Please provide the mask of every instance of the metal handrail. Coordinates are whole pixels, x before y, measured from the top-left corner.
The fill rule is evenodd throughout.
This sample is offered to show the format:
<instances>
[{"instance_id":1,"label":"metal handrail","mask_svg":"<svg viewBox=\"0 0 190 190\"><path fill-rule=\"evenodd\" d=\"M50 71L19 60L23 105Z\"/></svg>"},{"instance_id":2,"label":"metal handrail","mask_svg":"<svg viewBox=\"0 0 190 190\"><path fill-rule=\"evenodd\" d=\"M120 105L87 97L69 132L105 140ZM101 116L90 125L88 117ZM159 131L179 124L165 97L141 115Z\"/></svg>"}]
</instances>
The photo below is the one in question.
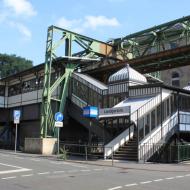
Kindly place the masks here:
<instances>
[{"instance_id":1,"label":"metal handrail","mask_svg":"<svg viewBox=\"0 0 190 190\"><path fill-rule=\"evenodd\" d=\"M140 160L142 160L142 157L144 161L148 161L146 160L148 159L159 149L155 149L155 144L160 145L160 147L165 143L150 143L151 140L156 136L161 133L162 133L161 131L166 127L172 124L173 123L173 125L169 131L169 127L167 133L166 132L165 136L169 134L169 133L178 123L172 122L175 121L178 117L179 116L175 114L177 113L173 114L176 115L170 119L162 128L160 125L160 129L162 129L156 132L158 133L154 134L154 136L148 141L150 142L144 143L142 144L144 145L140 145L140 147L139 151L140 155L139 156ZM173 135L171 133L170 136L167 136L167 138L169 138ZM148 146L148 151L147 149Z\"/></svg>"}]
</instances>

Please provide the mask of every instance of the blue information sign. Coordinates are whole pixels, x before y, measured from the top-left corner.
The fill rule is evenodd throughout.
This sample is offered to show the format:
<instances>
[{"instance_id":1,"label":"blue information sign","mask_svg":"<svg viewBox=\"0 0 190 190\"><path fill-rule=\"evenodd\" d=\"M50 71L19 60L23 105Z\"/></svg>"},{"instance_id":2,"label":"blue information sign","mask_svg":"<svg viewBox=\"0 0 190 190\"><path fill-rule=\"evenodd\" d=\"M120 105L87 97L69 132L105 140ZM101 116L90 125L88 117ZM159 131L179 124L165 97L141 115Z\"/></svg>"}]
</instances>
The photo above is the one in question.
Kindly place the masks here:
<instances>
[{"instance_id":1,"label":"blue information sign","mask_svg":"<svg viewBox=\"0 0 190 190\"><path fill-rule=\"evenodd\" d=\"M13 115L14 119L20 119L21 115L21 111L19 110L14 110Z\"/></svg>"},{"instance_id":2,"label":"blue information sign","mask_svg":"<svg viewBox=\"0 0 190 190\"><path fill-rule=\"evenodd\" d=\"M64 116L61 112L57 112L57 114L56 112L54 117L55 121L57 121L62 122L64 118Z\"/></svg>"},{"instance_id":3,"label":"blue information sign","mask_svg":"<svg viewBox=\"0 0 190 190\"><path fill-rule=\"evenodd\" d=\"M94 106L87 106L83 108L83 116L89 118L97 118L98 114L98 108Z\"/></svg>"}]
</instances>

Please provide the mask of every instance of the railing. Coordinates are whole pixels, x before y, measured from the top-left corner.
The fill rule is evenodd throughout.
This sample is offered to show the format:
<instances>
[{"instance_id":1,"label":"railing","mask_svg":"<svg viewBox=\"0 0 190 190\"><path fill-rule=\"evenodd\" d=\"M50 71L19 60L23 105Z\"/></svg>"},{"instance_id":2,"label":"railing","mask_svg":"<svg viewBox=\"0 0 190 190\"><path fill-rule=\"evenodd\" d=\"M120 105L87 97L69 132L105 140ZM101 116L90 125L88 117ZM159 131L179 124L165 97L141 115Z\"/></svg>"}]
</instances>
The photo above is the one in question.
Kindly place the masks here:
<instances>
[{"instance_id":1,"label":"railing","mask_svg":"<svg viewBox=\"0 0 190 190\"><path fill-rule=\"evenodd\" d=\"M143 105L131 114L131 121L134 121L136 123L138 118L142 117L145 114L150 111L158 105L164 100L171 95L168 91L166 94L165 92L163 96L163 94L159 94L155 97L156 96L152 97L152 99Z\"/></svg>"},{"instance_id":2,"label":"railing","mask_svg":"<svg viewBox=\"0 0 190 190\"><path fill-rule=\"evenodd\" d=\"M71 99L71 101L79 107L82 108L88 105L87 104L87 103L78 97L76 95L72 94Z\"/></svg>"},{"instance_id":3,"label":"railing","mask_svg":"<svg viewBox=\"0 0 190 190\"><path fill-rule=\"evenodd\" d=\"M145 114L156 106L160 104L158 103L161 103L161 96L160 94L155 97L154 97L148 102L131 114L131 121L134 122L133 128L129 129L131 128L126 129L125 131L115 138L109 143L105 146L105 148L104 158L106 158L112 154L112 152L114 152L118 150L120 146L121 146L125 143L133 136L134 132L134 125L137 125L138 127L138 118L139 118ZM113 148L108 150L107 151L106 146L111 147ZM168 96L164 96L162 100L166 98Z\"/></svg>"},{"instance_id":4,"label":"railing","mask_svg":"<svg viewBox=\"0 0 190 190\"><path fill-rule=\"evenodd\" d=\"M85 85L91 89L97 92L102 95L106 95L108 91L108 89L104 89L104 90L91 83L84 79L74 73L73 73L72 77ZM98 82L100 83L99 80ZM94 78L93 80L95 80Z\"/></svg>"},{"instance_id":5,"label":"railing","mask_svg":"<svg viewBox=\"0 0 190 190\"><path fill-rule=\"evenodd\" d=\"M129 97L145 96L149 95L153 95L157 94L161 92L161 88L159 87L143 87L143 88L138 86L138 88L134 88L134 87L129 88Z\"/></svg>"},{"instance_id":6,"label":"railing","mask_svg":"<svg viewBox=\"0 0 190 190\"><path fill-rule=\"evenodd\" d=\"M110 156L116 151L120 148L119 147L123 145L130 140L133 136L135 131L135 127L133 123L132 125L119 135L110 142L107 144L105 146L104 159L105 159Z\"/></svg>"},{"instance_id":7,"label":"railing","mask_svg":"<svg viewBox=\"0 0 190 190\"><path fill-rule=\"evenodd\" d=\"M160 94L158 95L155 97L154 97L149 101L135 111L131 114L131 121L135 122L136 125L137 123L138 118L139 118L152 109L160 103L161 103L161 96Z\"/></svg>"},{"instance_id":8,"label":"railing","mask_svg":"<svg viewBox=\"0 0 190 190\"><path fill-rule=\"evenodd\" d=\"M169 163L174 162L176 163L184 161L190 159L190 144L179 145L174 145L163 143L157 143L153 144L148 144L144 145L144 149L150 149L148 159L144 158L144 162L149 161L154 162L158 162ZM151 150L150 148L151 146Z\"/></svg>"},{"instance_id":9,"label":"railing","mask_svg":"<svg viewBox=\"0 0 190 190\"><path fill-rule=\"evenodd\" d=\"M178 125L178 113L176 112L170 119L166 120L163 124L163 126L159 125L151 134L147 135L144 139L140 141L139 146L139 160L143 160L145 161L149 159L162 145L163 144L174 134L177 129L174 127ZM158 148L155 148L154 144L158 144L161 145L156 147Z\"/></svg>"}]
</instances>

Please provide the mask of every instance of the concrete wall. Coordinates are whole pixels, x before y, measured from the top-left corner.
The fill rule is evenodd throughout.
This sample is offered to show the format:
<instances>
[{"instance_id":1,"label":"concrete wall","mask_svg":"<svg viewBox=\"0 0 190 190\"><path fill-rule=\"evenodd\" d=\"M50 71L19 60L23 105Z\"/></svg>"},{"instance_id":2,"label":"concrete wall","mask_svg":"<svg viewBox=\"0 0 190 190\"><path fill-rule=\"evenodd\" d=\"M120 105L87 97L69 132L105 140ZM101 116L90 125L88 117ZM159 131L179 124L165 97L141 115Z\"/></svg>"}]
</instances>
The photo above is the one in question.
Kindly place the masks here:
<instances>
[{"instance_id":1,"label":"concrete wall","mask_svg":"<svg viewBox=\"0 0 190 190\"><path fill-rule=\"evenodd\" d=\"M42 154L47 155L55 154L56 152L56 143L57 139L53 138L26 138L25 140L24 151L30 153Z\"/></svg>"}]
</instances>

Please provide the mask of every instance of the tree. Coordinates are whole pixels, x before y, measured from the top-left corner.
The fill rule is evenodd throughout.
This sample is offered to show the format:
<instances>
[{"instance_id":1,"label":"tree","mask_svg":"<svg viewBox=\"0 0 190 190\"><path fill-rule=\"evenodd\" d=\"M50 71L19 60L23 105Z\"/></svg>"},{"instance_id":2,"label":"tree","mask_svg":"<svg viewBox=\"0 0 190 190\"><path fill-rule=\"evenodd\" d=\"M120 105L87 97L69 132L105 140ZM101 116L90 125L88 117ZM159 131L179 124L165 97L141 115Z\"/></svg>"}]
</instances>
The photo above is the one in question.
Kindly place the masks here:
<instances>
[{"instance_id":1,"label":"tree","mask_svg":"<svg viewBox=\"0 0 190 190\"><path fill-rule=\"evenodd\" d=\"M26 59L19 56L13 55L4 54L0 54L0 78L3 78L13 74L15 74L19 72L27 69L32 67L33 65L32 61Z\"/></svg>"}]
</instances>

